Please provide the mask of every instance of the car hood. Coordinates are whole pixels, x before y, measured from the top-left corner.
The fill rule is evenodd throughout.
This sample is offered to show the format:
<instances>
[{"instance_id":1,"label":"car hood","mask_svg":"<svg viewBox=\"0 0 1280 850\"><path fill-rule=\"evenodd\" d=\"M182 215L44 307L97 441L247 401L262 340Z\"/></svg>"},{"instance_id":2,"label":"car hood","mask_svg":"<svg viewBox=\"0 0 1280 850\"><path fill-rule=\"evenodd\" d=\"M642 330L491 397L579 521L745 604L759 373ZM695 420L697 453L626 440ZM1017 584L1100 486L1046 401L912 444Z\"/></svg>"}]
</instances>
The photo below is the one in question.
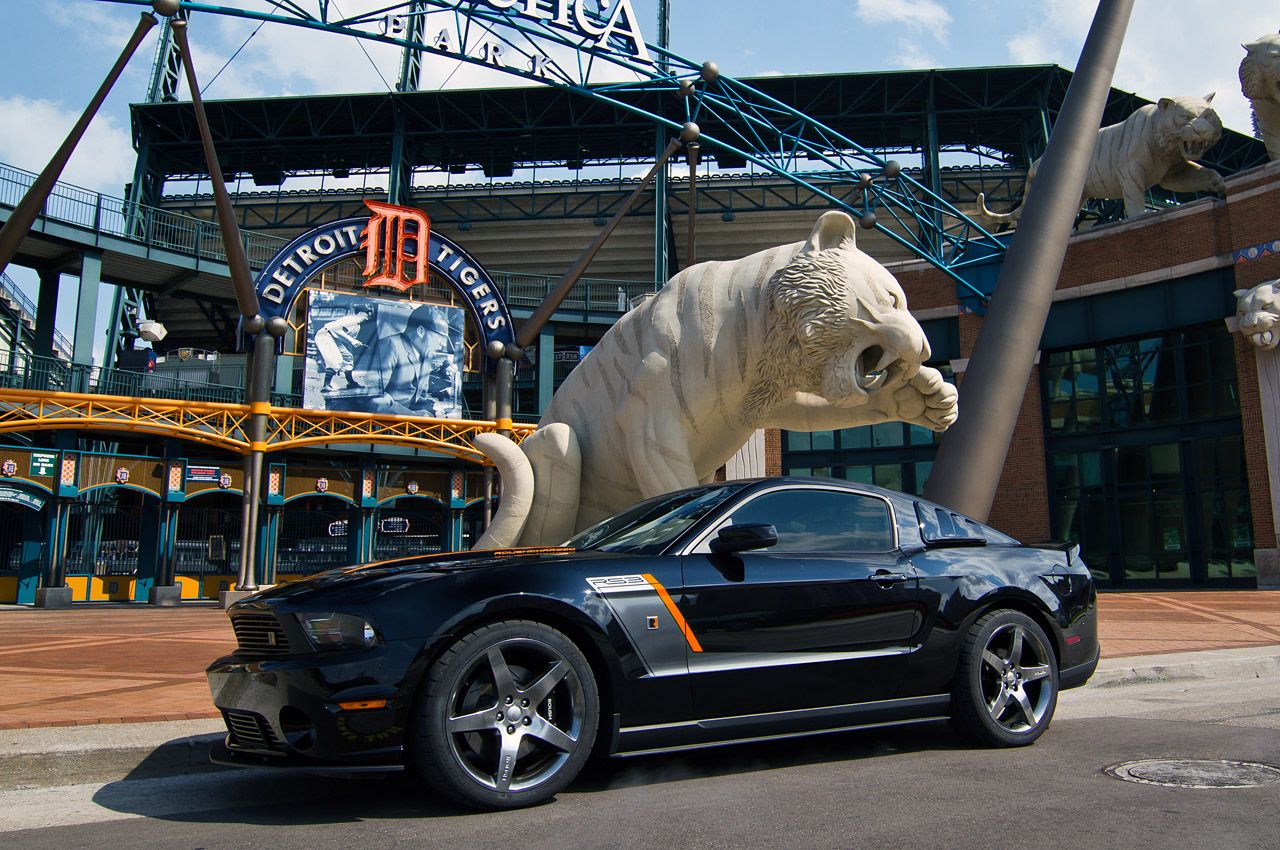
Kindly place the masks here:
<instances>
[{"instance_id":1,"label":"car hood","mask_svg":"<svg viewBox=\"0 0 1280 850\"><path fill-rule=\"evenodd\" d=\"M274 586L241 601L246 606L268 601L288 603L332 590L340 590L345 594L376 595L395 586L441 578L445 576L504 567L537 568L592 559L618 557L609 553L565 547L531 547L525 548L452 552L433 555L412 556L333 570L298 580Z\"/></svg>"}]
</instances>

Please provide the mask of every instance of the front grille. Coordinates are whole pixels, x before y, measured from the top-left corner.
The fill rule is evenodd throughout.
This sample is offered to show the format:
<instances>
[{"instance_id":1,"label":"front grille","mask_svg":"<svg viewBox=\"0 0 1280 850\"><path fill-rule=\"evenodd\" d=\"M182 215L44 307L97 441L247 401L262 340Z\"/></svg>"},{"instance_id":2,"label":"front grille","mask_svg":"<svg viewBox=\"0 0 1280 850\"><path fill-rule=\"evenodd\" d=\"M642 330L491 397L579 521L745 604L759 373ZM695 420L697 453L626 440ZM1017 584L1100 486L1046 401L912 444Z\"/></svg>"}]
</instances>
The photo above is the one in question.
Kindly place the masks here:
<instances>
[{"instance_id":1,"label":"front grille","mask_svg":"<svg viewBox=\"0 0 1280 850\"><path fill-rule=\"evenodd\" d=\"M224 720L230 733L229 745L236 749L281 751L282 747L272 728L265 718L256 713L237 710L222 710Z\"/></svg>"},{"instance_id":2,"label":"front grille","mask_svg":"<svg viewBox=\"0 0 1280 850\"><path fill-rule=\"evenodd\" d=\"M236 613L231 616L231 623L237 638L238 652L257 655L286 655L290 650L288 639L280 623L273 614L266 613Z\"/></svg>"}]
</instances>

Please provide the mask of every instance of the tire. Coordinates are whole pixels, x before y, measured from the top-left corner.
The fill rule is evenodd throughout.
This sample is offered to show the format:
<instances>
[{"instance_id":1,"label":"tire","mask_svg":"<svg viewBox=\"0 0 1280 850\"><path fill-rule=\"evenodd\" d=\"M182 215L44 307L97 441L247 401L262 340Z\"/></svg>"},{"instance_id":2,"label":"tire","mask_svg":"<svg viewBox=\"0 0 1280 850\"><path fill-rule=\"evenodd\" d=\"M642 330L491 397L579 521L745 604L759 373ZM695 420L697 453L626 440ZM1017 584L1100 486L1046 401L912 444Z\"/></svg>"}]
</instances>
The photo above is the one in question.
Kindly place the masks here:
<instances>
[{"instance_id":1,"label":"tire","mask_svg":"<svg viewBox=\"0 0 1280 850\"><path fill-rule=\"evenodd\" d=\"M1057 660L1043 629L1031 618L1017 611L998 610L982 616L968 631L960 654L952 692L952 725L962 735L975 743L998 747L1026 746L1039 738L1048 727L1055 709L1059 690L1059 674Z\"/></svg>"},{"instance_id":2,"label":"tire","mask_svg":"<svg viewBox=\"0 0 1280 850\"><path fill-rule=\"evenodd\" d=\"M479 809L504 809L534 805L548 800L574 779L591 753L599 722L599 695L593 672L585 656L569 638L545 624L513 619L482 626L458 639L430 669L415 706L408 735L410 761L430 787L450 799Z\"/></svg>"}]
</instances>

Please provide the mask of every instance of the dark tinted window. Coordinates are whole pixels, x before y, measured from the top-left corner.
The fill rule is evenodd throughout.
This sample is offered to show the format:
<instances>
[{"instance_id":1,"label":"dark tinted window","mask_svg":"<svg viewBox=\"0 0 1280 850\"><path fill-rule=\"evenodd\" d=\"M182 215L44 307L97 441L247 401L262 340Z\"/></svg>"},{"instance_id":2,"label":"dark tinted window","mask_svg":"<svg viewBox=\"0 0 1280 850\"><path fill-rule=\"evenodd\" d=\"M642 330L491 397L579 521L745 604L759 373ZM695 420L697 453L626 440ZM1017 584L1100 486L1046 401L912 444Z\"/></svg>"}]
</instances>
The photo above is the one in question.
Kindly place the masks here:
<instances>
[{"instance_id":1,"label":"dark tinted window","mask_svg":"<svg viewBox=\"0 0 1280 850\"><path fill-rule=\"evenodd\" d=\"M756 498L732 512L732 523L772 523L778 531L778 544L765 551L772 552L830 552L885 551L893 548L893 530L888 504L881 499L854 493L812 489L775 491Z\"/></svg>"}]
</instances>

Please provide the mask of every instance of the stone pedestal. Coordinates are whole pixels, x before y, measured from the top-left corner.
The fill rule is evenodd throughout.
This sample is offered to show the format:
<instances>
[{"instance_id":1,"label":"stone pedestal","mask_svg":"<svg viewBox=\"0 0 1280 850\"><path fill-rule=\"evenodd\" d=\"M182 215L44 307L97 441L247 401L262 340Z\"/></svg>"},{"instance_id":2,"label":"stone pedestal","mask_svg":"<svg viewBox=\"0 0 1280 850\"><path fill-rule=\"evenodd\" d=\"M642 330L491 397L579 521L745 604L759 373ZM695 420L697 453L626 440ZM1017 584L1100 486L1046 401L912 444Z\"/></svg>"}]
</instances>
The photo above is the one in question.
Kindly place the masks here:
<instances>
[{"instance_id":1,"label":"stone pedestal","mask_svg":"<svg viewBox=\"0 0 1280 850\"><path fill-rule=\"evenodd\" d=\"M42 587L37 589L34 604L36 608L63 609L72 607L73 592L71 587Z\"/></svg>"},{"instance_id":2,"label":"stone pedestal","mask_svg":"<svg viewBox=\"0 0 1280 850\"><path fill-rule=\"evenodd\" d=\"M235 603L257 592L258 591L236 590L229 590L225 591L221 591L219 595L219 603L221 608L226 609Z\"/></svg>"},{"instance_id":3,"label":"stone pedestal","mask_svg":"<svg viewBox=\"0 0 1280 850\"><path fill-rule=\"evenodd\" d=\"M181 587L177 585L160 586L151 586L148 595L148 603L154 606L163 607L169 607L178 606L181 602Z\"/></svg>"},{"instance_id":4,"label":"stone pedestal","mask_svg":"<svg viewBox=\"0 0 1280 850\"><path fill-rule=\"evenodd\" d=\"M1258 589L1263 590L1280 590L1280 548L1254 549L1254 559L1257 571Z\"/></svg>"}]
</instances>

